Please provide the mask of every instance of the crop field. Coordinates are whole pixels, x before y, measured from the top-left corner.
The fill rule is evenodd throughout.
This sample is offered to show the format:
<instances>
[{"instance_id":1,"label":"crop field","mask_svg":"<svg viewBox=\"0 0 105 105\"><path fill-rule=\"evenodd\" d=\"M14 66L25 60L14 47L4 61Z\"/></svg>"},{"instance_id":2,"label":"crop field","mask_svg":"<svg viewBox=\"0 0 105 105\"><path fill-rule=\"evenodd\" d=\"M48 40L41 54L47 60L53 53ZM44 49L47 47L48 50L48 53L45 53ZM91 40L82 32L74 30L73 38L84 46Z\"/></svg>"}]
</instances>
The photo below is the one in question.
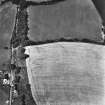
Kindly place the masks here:
<instances>
[{"instance_id":1,"label":"crop field","mask_svg":"<svg viewBox=\"0 0 105 105\"><path fill-rule=\"evenodd\" d=\"M2 6L0 6L0 71L5 70L5 71L9 69L3 65L5 64L9 64L8 63L10 57L8 49L3 49L6 47L8 48L9 46L11 36L13 28L15 16L16 11L15 10L14 6L13 6L9 3L10 4L6 4ZM9 88L2 85L2 81L0 78L0 105L5 105L6 100L8 100L9 94ZM1 3L1 0L0 1Z\"/></svg>"},{"instance_id":2,"label":"crop field","mask_svg":"<svg viewBox=\"0 0 105 105\"><path fill-rule=\"evenodd\" d=\"M96 41L100 41L101 39L100 30L101 32L101 19L92 2L90 1L92 0L66 0L63 2L59 3L55 5L45 6L46 5L40 6L31 6L28 8L29 16L29 29L30 27L29 33L28 35L30 39L36 41L36 42L39 41L53 40L61 38L69 39L74 38L82 39L83 38L91 39Z\"/></svg>"},{"instance_id":3,"label":"crop field","mask_svg":"<svg viewBox=\"0 0 105 105\"><path fill-rule=\"evenodd\" d=\"M47 105L47 103L49 103L48 105L104 105L105 91L105 72L104 68L105 62L105 48L104 46L89 44L85 43L65 42L57 42L59 43L47 44L43 45L33 46L26 47L26 51L25 53L30 55L30 56L26 61L28 75L29 81L31 85L32 94L34 98L34 99L38 105Z\"/></svg>"}]
</instances>

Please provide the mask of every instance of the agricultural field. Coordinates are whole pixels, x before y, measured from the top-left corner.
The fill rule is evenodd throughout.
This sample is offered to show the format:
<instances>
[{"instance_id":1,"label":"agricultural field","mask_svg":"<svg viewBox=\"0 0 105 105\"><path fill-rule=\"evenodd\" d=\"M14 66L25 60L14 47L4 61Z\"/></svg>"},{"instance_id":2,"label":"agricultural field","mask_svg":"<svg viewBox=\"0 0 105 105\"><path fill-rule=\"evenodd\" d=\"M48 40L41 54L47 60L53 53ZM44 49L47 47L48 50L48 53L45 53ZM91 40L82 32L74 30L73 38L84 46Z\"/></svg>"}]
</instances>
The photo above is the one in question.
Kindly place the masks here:
<instances>
[{"instance_id":1,"label":"agricultural field","mask_svg":"<svg viewBox=\"0 0 105 105\"><path fill-rule=\"evenodd\" d=\"M11 3L7 3L9 4L6 4L2 6L0 6L0 64L1 66L3 62L8 61L9 57L9 51L4 48L7 48L8 49L10 42L10 41L12 34L14 23L16 10L15 5L14 7Z\"/></svg>"},{"instance_id":2,"label":"agricultural field","mask_svg":"<svg viewBox=\"0 0 105 105\"><path fill-rule=\"evenodd\" d=\"M26 60L28 75L29 81L31 85L32 94L37 104L38 105L89 105L104 105L105 99L105 72L104 68L105 62L105 48L104 46L89 44L85 43L67 42L59 42L57 43L40 45L34 46L30 46L26 47L26 51L25 53L30 55L30 57Z\"/></svg>"},{"instance_id":3,"label":"agricultural field","mask_svg":"<svg viewBox=\"0 0 105 105\"><path fill-rule=\"evenodd\" d=\"M85 38L97 41L100 41L101 39L100 30L101 32L101 19L92 2L90 1L92 0L66 0L63 2L57 3L56 5L52 5L46 6L47 5L39 6L31 6L28 8L29 16L29 26L30 30L29 31L29 35L28 35L31 40L38 41L54 40L56 39L63 38L67 39L76 38L80 39Z\"/></svg>"},{"instance_id":4,"label":"agricultural field","mask_svg":"<svg viewBox=\"0 0 105 105\"><path fill-rule=\"evenodd\" d=\"M0 6L0 71L3 70L8 70L8 68L4 65L8 64L9 58L10 60L10 56L9 53L10 55L8 48L10 43L10 39L12 34L14 24L15 14L16 13L15 8L11 3L7 3L9 4L6 4L2 6ZM0 105L5 105L6 100L8 100L9 94L9 88L2 85L2 82L0 78Z\"/></svg>"}]
</instances>

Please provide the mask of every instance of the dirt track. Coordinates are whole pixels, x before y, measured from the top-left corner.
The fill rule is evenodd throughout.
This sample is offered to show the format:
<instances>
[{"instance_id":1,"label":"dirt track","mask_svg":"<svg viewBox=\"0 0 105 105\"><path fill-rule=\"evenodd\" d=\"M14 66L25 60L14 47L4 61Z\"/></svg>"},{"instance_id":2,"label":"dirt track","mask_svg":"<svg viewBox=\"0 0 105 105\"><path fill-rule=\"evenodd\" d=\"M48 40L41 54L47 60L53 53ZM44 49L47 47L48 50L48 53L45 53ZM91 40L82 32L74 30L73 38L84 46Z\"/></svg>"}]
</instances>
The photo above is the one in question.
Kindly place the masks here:
<instances>
[{"instance_id":1,"label":"dirt track","mask_svg":"<svg viewBox=\"0 0 105 105\"><path fill-rule=\"evenodd\" d=\"M26 47L26 53L30 55L30 56L31 57L26 60L28 76L29 77L29 81L31 85L32 92L34 99L37 103L37 105L44 105L48 102L52 105L76 105L76 103L84 103L80 105L103 105L104 91L104 79L105 57L105 47L100 45L96 45L83 43L67 42L58 42L60 43L47 44L43 45L33 46Z\"/></svg>"}]
</instances>

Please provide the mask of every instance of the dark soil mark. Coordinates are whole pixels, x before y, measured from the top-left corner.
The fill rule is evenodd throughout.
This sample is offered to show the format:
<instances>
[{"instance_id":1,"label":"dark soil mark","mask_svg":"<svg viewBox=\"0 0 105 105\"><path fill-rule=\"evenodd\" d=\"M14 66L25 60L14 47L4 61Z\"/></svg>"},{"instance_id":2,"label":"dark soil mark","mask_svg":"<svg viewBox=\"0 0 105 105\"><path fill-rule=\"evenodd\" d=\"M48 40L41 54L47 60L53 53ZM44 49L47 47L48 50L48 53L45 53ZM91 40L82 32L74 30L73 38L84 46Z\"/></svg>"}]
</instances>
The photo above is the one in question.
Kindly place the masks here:
<instances>
[{"instance_id":1,"label":"dark soil mark","mask_svg":"<svg viewBox=\"0 0 105 105\"><path fill-rule=\"evenodd\" d=\"M103 41L97 42L93 40L87 39L79 39L77 38L71 39L59 38L61 39L51 40L41 41L37 41L27 40L23 43L22 44L23 47L27 46L38 45L46 44L60 42L71 42L84 43L88 43L100 45L105 45L105 43Z\"/></svg>"}]
</instances>

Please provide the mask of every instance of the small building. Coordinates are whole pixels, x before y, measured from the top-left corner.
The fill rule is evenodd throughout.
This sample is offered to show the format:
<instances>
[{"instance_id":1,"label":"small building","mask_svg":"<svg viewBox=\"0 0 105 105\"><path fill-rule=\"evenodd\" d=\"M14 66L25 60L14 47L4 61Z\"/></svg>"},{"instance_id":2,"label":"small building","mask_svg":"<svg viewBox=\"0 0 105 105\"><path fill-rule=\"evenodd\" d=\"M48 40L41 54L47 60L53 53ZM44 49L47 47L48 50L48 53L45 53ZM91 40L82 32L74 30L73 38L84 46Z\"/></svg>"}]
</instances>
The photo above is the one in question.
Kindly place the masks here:
<instances>
[{"instance_id":1,"label":"small building","mask_svg":"<svg viewBox=\"0 0 105 105\"><path fill-rule=\"evenodd\" d=\"M3 80L3 85L9 85L10 84L10 80L4 79Z\"/></svg>"}]
</instances>

